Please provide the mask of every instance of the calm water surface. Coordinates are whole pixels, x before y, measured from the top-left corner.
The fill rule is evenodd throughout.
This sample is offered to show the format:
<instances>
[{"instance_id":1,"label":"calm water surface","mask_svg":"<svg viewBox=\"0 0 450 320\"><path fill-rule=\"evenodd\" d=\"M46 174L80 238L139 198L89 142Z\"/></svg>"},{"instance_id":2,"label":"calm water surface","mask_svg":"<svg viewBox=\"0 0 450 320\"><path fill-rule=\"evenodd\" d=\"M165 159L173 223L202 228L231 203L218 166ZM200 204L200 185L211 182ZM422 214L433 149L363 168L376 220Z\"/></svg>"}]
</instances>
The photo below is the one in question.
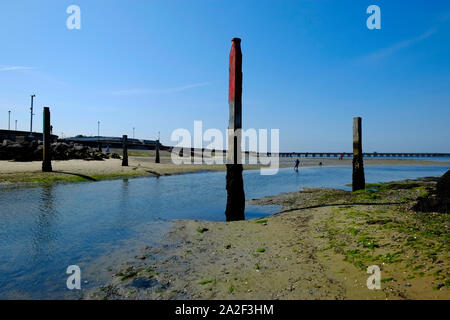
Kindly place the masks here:
<instances>
[{"instance_id":1,"label":"calm water surface","mask_svg":"<svg viewBox=\"0 0 450 320\"><path fill-rule=\"evenodd\" d=\"M66 299L79 297L82 293L69 291L66 287L66 267L75 264L82 268L82 290L99 285L110 277L109 268L114 268L122 261L139 253L139 249L149 245L159 245L175 219L193 219L223 221L226 196L224 172L205 172L201 173L169 176L159 178L149 177L127 180L118 180L19 188L0 187L0 298ZM275 176L261 176L258 171L244 171L245 192L248 199L298 190L303 187L330 187L348 189L347 184L351 183L351 167L314 167L302 168L298 174L291 169L282 169ZM450 167L436 165L432 166L366 166L366 182L378 182L430 176L440 176ZM262 217L275 213L280 207L246 206L246 218Z\"/></svg>"}]
</instances>

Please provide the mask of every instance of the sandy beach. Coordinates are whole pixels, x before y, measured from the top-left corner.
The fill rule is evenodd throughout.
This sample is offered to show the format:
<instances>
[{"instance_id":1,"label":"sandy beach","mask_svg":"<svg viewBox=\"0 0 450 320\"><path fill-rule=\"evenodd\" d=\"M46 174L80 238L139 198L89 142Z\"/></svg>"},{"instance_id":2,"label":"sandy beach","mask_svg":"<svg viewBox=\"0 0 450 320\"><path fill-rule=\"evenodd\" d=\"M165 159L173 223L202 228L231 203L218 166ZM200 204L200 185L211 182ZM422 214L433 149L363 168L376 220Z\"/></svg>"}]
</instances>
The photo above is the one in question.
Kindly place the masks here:
<instances>
[{"instance_id":1,"label":"sandy beach","mask_svg":"<svg viewBox=\"0 0 450 320\"><path fill-rule=\"evenodd\" d=\"M95 181L104 179L125 178L130 178L148 175L158 176L201 171L216 170L226 170L225 165L187 164L177 165L171 162L170 154L166 152L162 152L161 157L161 163L155 163L154 152L150 151L144 152L133 152L138 156L129 156L129 164L126 168L122 166L122 160L118 159L108 159L101 161L69 160L65 161L52 161L53 172L49 173L41 173L42 162L38 161L26 162L0 161L0 183L6 184L17 183L33 183ZM256 165L247 165L245 169L256 169L260 167ZM132 150L129 154L133 154Z\"/></svg>"},{"instance_id":2,"label":"sandy beach","mask_svg":"<svg viewBox=\"0 0 450 320\"><path fill-rule=\"evenodd\" d=\"M157 176L193 172L213 170L214 171L222 171L226 170L225 165L189 164L175 165L172 161L169 152L161 151L161 163L157 164L154 160L154 151L129 151L129 167L121 167L121 160L117 159L108 159L101 161L69 160L65 161L52 161L53 173L41 173L42 161L25 162L5 161L0 161L0 184L31 183L71 182L88 181L94 181L106 179L123 178L129 178L147 175L153 175ZM450 162L442 162L418 160L388 159L365 159L365 165L450 165ZM325 166L347 165L351 166L352 159L345 159L341 160L334 158L302 158L302 166L318 166L320 162ZM280 168L293 167L295 158L280 158ZM244 165L244 169L259 169L261 165ZM115 152L121 153L119 150L111 150Z\"/></svg>"},{"instance_id":3,"label":"sandy beach","mask_svg":"<svg viewBox=\"0 0 450 320\"><path fill-rule=\"evenodd\" d=\"M279 214L266 218L235 222L211 222L187 220L177 221L163 246L143 248L141 255L117 265L110 283L89 293L86 298L93 299L351 299L450 299L450 265L449 230L450 222L448 214L416 213L410 210L417 198L425 194L435 186L432 178L418 181L372 185L370 190L354 193L341 190L325 189L311 189L248 201L257 204L280 204L283 209ZM381 268L381 290L368 290L366 283L369 276L366 271L372 264Z\"/></svg>"}]
</instances>

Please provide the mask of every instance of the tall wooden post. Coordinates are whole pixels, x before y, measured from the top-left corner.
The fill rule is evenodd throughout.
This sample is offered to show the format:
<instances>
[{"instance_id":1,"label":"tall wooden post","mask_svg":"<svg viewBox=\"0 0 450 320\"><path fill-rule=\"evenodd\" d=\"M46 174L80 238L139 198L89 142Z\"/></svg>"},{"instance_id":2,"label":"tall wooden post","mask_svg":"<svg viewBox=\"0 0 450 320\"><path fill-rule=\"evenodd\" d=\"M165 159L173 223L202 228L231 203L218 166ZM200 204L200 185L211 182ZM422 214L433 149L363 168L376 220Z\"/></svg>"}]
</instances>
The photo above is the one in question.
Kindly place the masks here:
<instances>
[{"instance_id":1,"label":"tall wooden post","mask_svg":"<svg viewBox=\"0 0 450 320\"><path fill-rule=\"evenodd\" d=\"M361 117L354 117L353 120L353 172L352 187L353 191L356 191L365 189L365 179L363 162L362 139L362 121Z\"/></svg>"},{"instance_id":2,"label":"tall wooden post","mask_svg":"<svg viewBox=\"0 0 450 320\"><path fill-rule=\"evenodd\" d=\"M155 146L156 152L155 163L160 163L160 159L159 146L160 142L159 144L159 140L160 139L156 140L156 148Z\"/></svg>"},{"instance_id":3,"label":"tall wooden post","mask_svg":"<svg viewBox=\"0 0 450 320\"><path fill-rule=\"evenodd\" d=\"M123 135L123 151L122 166L128 166L128 149L127 145L128 143L127 139L127 135Z\"/></svg>"},{"instance_id":4,"label":"tall wooden post","mask_svg":"<svg viewBox=\"0 0 450 320\"><path fill-rule=\"evenodd\" d=\"M43 112L43 154L42 171L45 172L52 172L52 167L51 160L52 156L51 149L51 136L50 129L51 131L50 112L49 107L44 107Z\"/></svg>"},{"instance_id":5,"label":"tall wooden post","mask_svg":"<svg viewBox=\"0 0 450 320\"><path fill-rule=\"evenodd\" d=\"M245 198L242 173L243 169L240 158L241 152L241 136L240 132L242 128L242 64L241 39L237 38L233 38L229 61L229 115L228 138L228 146L226 184L227 193L226 220L228 221L245 220Z\"/></svg>"}]
</instances>

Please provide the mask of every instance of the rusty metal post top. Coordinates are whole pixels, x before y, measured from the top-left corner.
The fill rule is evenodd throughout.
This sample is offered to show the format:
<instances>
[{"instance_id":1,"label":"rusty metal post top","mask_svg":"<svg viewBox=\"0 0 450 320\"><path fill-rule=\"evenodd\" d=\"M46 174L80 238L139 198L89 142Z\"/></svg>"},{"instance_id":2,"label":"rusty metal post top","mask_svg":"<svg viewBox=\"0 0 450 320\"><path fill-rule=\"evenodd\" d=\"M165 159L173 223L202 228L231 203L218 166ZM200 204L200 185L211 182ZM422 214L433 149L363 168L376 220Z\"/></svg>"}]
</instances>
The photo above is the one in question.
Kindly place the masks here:
<instances>
[{"instance_id":1,"label":"rusty metal post top","mask_svg":"<svg viewBox=\"0 0 450 320\"><path fill-rule=\"evenodd\" d=\"M240 45L239 44L241 43L241 39L236 37L231 39L232 43Z\"/></svg>"}]
</instances>

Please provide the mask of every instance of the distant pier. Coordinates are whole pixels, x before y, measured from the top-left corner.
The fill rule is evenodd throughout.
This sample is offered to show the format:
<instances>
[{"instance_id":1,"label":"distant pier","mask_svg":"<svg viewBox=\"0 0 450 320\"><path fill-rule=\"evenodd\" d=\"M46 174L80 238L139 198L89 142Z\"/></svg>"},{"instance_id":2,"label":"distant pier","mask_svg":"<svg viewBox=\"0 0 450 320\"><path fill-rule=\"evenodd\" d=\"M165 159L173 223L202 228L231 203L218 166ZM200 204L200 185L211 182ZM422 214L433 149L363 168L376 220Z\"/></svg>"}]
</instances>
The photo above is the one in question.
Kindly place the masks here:
<instances>
[{"instance_id":1,"label":"distant pier","mask_svg":"<svg viewBox=\"0 0 450 320\"><path fill-rule=\"evenodd\" d=\"M246 151L242 151L242 154L249 155L249 154L261 156L275 156L277 155L281 158L292 158L296 157L311 158L340 158L341 154L345 158L353 159L353 153L349 152L340 153L338 152L289 152L271 153L269 152L264 154L260 153ZM391 152L387 153L383 153L374 152L370 153L363 153L363 157L368 158L418 158L416 157L424 158L431 157L429 158L438 157L450 157L450 153L393 153ZM223 150L192 148L183 148L187 151L190 150L193 157L196 154L201 154L206 151L211 152L216 155L224 154L227 152ZM173 147L167 147L168 151L172 152Z\"/></svg>"},{"instance_id":2,"label":"distant pier","mask_svg":"<svg viewBox=\"0 0 450 320\"><path fill-rule=\"evenodd\" d=\"M405 158L412 157L410 158L421 157L421 158L428 157L450 157L450 153L380 153L374 152L372 153L363 153L363 157L368 158ZM353 158L353 153L348 152L344 153L328 152L289 152L287 153L283 152L278 154L281 158L292 157L306 157L304 158L310 157L315 158L313 157L322 158L339 158L342 154L343 158Z\"/></svg>"}]
</instances>

